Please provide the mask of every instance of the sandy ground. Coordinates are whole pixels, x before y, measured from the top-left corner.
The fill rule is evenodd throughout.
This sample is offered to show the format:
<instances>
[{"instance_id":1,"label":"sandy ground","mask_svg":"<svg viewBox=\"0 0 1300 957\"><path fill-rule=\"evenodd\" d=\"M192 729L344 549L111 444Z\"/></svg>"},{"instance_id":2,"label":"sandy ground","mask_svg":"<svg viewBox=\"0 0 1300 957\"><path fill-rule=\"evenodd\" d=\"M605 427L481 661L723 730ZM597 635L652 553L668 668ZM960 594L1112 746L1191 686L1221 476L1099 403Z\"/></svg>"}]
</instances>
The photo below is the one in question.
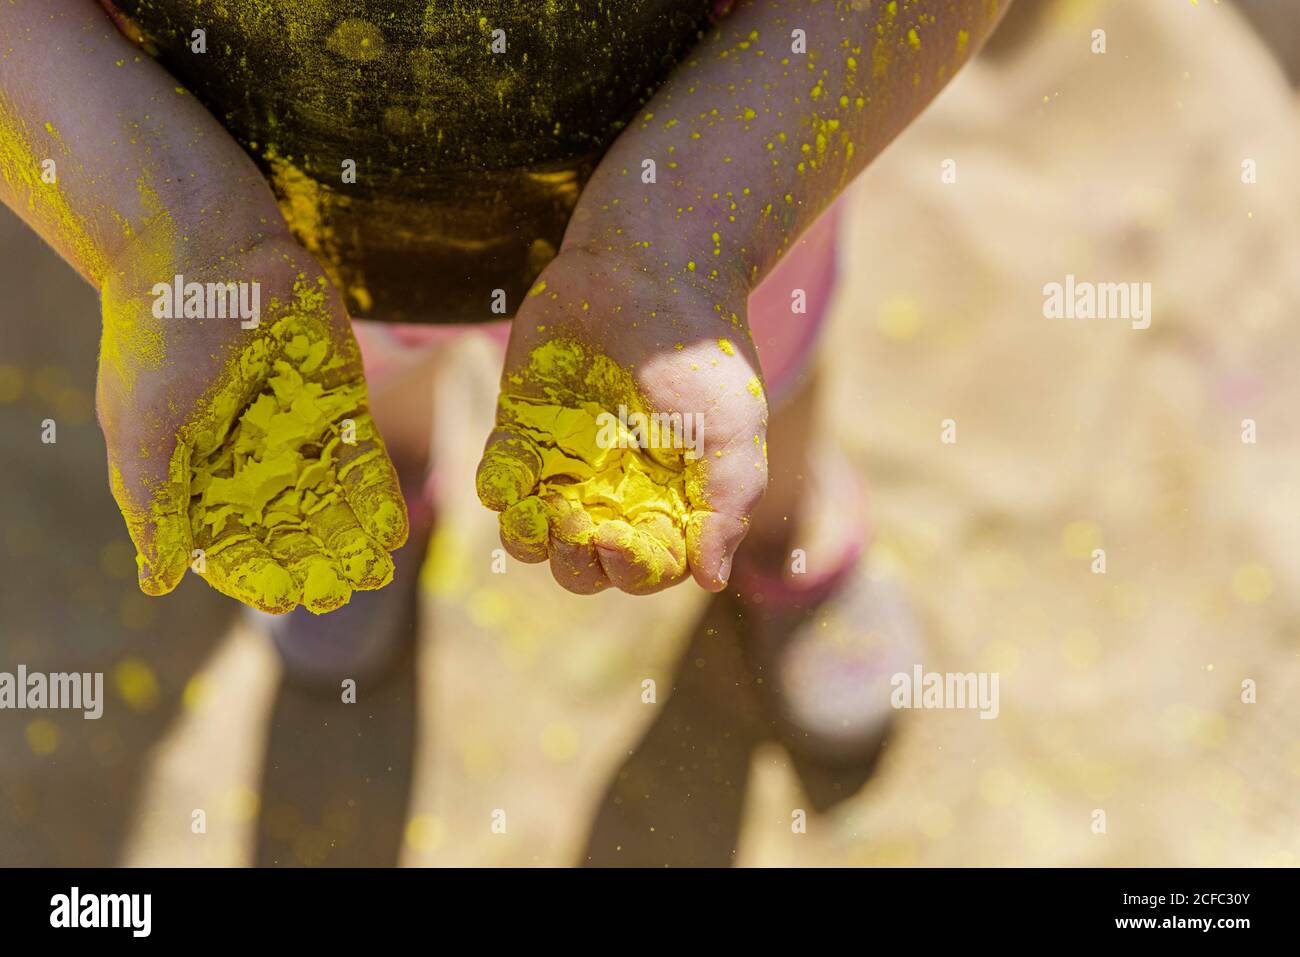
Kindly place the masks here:
<instances>
[{"instance_id":1,"label":"sandy ground","mask_svg":"<svg viewBox=\"0 0 1300 957\"><path fill-rule=\"evenodd\" d=\"M493 357L487 343L467 337L440 392L446 517L424 570L426 616L414 665L349 706L286 688L266 639L229 604L193 580L162 601L135 592L130 550L104 484L103 450L91 409L96 321L93 295L7 213L0 216L0 437L4 515L0 520L0 670L105 670L111 693L104 719L0 712L0 863L558 865L580 862L900 865L1047 864L1297 865L1300 858L1300 616L1292 584L1300 573L1300 386L1292 370L1300 295L1300 103L1257 37L1228 5L1110 1L1060 4L1017 45L980 59L854 186L843 244L844 274L825 357L827 427L868 477L877 525L872 566L907 583L923 629L925 669L1000 673L1001 716L984 722L971 712L903 712L869 782L802 780L781 748L754 735L739 717L732 677L741 636L687 587L650 599L567 596L537 566L490 573L495 520L473 500L471 473L493 401ZM1152 283L1152 325L1044 319L1042 287L1065 278ZM39 443L40 419L58 419L58 444ZM1088 50L1095 28L1107 30L1107 53ZM808 811L807 833L791 833L792 813ZM644 679L658 683L657 703L642 703ZM1241 182L1244 159L1256 161L1258 182ZM1106 574L1092 572L1095 548L1106 550ZM1242 442L1243 419L1256 422L1257 442ZM957 442L940 441L945 419L955 421ZM191 833L196 809L206 812L206 834ZM940 179L946 159L956 160L956 182Z\"/></svg>"}]
</instances>

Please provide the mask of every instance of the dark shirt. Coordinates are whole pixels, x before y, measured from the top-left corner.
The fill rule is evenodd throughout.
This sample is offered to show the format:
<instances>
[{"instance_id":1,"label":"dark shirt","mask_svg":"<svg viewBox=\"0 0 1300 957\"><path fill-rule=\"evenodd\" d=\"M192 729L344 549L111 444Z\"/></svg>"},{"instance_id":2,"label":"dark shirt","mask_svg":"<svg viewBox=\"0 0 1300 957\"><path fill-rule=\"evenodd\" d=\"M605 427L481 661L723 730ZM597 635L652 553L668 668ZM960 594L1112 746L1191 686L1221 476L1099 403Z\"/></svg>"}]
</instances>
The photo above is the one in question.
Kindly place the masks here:
<instances>
[{"instance_id":1,"label":"dark shirt","mask_svg":"<svg viewBox=\"0 0 1300 957\"><path fill-rule=\"evenodd\" d=\"M582 188L604 151L709 23L712 0L210 0L104 0L150 52L209 109L267 173L291 227L344 291L353 317L406 322L469 322L502 318L491 311L494 290L503 289L510 313L556 250ZM193 52L197 29L203 29L206 53ZM349 160L355 162L355 183L344 182Z\"/></svg>"}]
</instances>

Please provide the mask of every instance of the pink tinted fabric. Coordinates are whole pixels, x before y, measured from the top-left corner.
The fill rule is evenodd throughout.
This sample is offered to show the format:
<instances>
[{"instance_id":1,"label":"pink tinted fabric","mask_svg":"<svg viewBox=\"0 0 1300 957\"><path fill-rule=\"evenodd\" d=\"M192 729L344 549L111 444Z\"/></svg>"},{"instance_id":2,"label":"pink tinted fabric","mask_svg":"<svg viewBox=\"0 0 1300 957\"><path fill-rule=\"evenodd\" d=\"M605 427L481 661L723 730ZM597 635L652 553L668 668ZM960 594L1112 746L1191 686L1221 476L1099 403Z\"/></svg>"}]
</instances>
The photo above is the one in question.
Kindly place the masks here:
<instances>
[{"instance_id":1,"label":"pink tinted fabric","mask_svg":"<svg viewBox=\"0 0 1300 957\"><path fill-rule=\"evenodd\" d=\"M751 294L748 303L749 323L771 401L775 405L788 395L806 372L821 329L827 316L838 273L837 240L841 207L838 201L812 224ZM806 297L806 313L793 313L794 290L802 290Z\"/></svg>"},{"instance_id":2,"label":"pink tinted fabric","mask_svg":"<svg viewBox=\"0 0 1300 957\"><path fill-rule=\"evenodd\" d=\"M827 316L837 277L837 239L841 205L836 202L797 241L750 296L748 306L750 326L771 401L776 404L786 397L806 372L822 326ZM510 329L509 321L489 322L468 327L461 325L409 325L355 320L353 326L362 351L368 379L375 386L421 362L426 354L471 328L495 340L504 352ZM793 313L794 290L802 290L806 299L806 313Z\"/></svg>"}]
</instances>

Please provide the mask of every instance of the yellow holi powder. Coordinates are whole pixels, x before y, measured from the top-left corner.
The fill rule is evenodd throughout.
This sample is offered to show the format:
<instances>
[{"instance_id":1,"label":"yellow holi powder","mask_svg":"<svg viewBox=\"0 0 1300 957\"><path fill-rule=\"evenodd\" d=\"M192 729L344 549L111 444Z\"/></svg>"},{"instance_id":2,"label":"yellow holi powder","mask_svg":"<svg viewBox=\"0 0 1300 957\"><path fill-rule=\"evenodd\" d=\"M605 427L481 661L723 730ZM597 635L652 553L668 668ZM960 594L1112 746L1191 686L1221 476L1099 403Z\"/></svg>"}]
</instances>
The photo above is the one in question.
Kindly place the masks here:
<instances>
[{"instance_id":1,"label":"yellow holi powder","mask_svg":"<svg viewBox=\"0 0 1300 957\"><path fill-rule=\"evenodd\" d=\"M189 465L189 527L194 545L203 550L208 575L220 575L225 590L266 611L285 612L300 602L317 614L348 602L352 590L383 587L394 571L385 549L361 530L344 496L349 473L358 470L353 487L372 488L375 471L387 468L383 450L367 413L364 381L359 379L331 385L329 373L345 365L324 334L322 292L300 281L286 312L270 327L270 335L257 338L232 361L232 386L221 390L212 398L195 431ZM396 503L385 499L371 518L398 538L406 520ZM266 386L251 401L243 404L238 382L263 381Z\"/></svg>"},{"instance_id":2,"label":"yellow holi powder","mask_svg":"<svg viewBox=\"0 0 1300 957\"><path fill-rule=\"evenodd\" d=\"M140 207L132 223L119 210L103 208L112 227L97 223L84 212L78 213L68 201L62 183L74 171L84 178L87 174L51 122L42 123L44 143L38 146L39 131L34 136L8 101L0 93L0 178L17 211L104 294L114 279L107 256L115 248L129 251L129 264L139 275L171 275L178 256L177 230L157 193L143 174L135 182ZM137 300L125 301L107 293L103 299L103 329L100 361L111 366L124 385L130 386L140 369L161 367L164 358L163 341L159 329L147 319L148 313ZM120 230L120 235L103 236L104 229ZM115 265L127 267L119 252ZM47 168L54 181L46 182ZM55 164L46 168L47 159Z\"/></svg>"},{"instance_id":3,"label":"yellow holi powder","mask_svg":"<svg viewBox=\"0 0 1300 957\"><path fill-rule=\"evenodd\" d=\"M718 341L718 346L723 353L729 356L735 355L735 349L733 344L728 340L721 337Z\"/></svg>"},{"instance_id":4,"label":"yellow holi powder","mask_svg":"<svg viewBox=\"0 0 1300 957\"><path fill-rule=\"evenodd\" d=\"M503 392L498 405L498 428L513 437L494 444L485 455L476 483L483 504L500 512L503 535L518 546L544 547L549 535L569 544L615 546L627 550L643 576L640 586L648 590L685 572L685 529L692 510L688 487L698 490L702 484L681 448L643 448L628 427L633 413L645 408L630 374L605 356L593 355L579 343L560 339L533 350L527 369L509 379L516 386L530 385L528 396ZM628 407L628 422L606 411Z\"/></svg>"},{"instance_id":5,"label":"yellow holi powder","mask_svg":"<svg viewBox=\"0 0 1300 957\"><path fill-rule=\"evenodd\" d=\"M105 275L100 289L102 318L100 362L112 368L124 386L132 387L140 371L162 369L166 357L164 337L160 323L152 317L152 312L140 299L118 297L115 286L130 272L127 284L141 276L167 276L181 257L176 226L161 199L144 176L136 180L136 188L144 214L144 222L137 230L128 225L124 227L130 246L129 263L118 263L124 267L120 276Z\"/></svg>"},{"instance_id":6,"label":"yellow holi powder","mask_svg":"<svg viewBox=\"0 0 1300 957\"><path fill-rule=\"evenodd\" d=\"M665 515L675 524L684 524L688 510L685 495L683 470L654 461L645 450L637 448L627 428L615 421L608 426L627 448L601 447L601 408L593 402L574 408L506 396L502 400L502 409L516 432L529 438L539 457L539 496L556 493L583 510L596 522L620 519L633 523L650 512Z\"/></svg>"},{"instance_id":7,"label":"yellow holi powder","mask_svg":"<svg viewBox=\"0 0 1300 957\"><path fill-rule=\"evenodd\" d=\"M0 93L0 176L13 200L13 208L49 240L63 256L97 281L103 276L106 268L102 243L91 232L90 225L75 213L57 182L49 183L42 178L44 160L55 159L55 170L69 157L54 127L49 122L44 123L45 134L59 150L59 156L52 155L53 149L41 150L10 102Z\"/></svg>"}]
</instances>

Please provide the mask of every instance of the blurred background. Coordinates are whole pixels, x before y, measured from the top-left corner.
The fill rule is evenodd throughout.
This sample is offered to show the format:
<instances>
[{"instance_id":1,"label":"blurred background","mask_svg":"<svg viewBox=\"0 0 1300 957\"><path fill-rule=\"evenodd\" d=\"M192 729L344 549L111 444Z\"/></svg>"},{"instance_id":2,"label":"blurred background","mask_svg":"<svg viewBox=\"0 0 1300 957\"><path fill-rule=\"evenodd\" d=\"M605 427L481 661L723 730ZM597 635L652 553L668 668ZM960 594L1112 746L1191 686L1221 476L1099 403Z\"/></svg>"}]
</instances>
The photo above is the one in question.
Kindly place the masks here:
<instances>
[{"instance_id":1,"label":"blurred background","mask_svg":"<svg viewBox=\"0 0 1300 957\"><path fill-rule=\"evenodd\" d=\"M846 204L842 276L826 351L825 421L866 475L878 530L870 560L905 582L921 623L925 669L1000 673L1001 717L985 722L969 711L904 711L869 779L804 780L781 747L754 731L732 675L743 638L724 622L698 622L704 596L688 586L648 599L564 594L541 565L488 573L496 519L474 501L472 473L495 399L496 359L485 340L463 338L446 387L459 404L436 436L446 475L445 519L425 565L425 622L414 660L350 707L287 686L272 647L235 606L191 577L167 599L146 599L135 586L133 552L109 493L92 402L98 315L95 295L7 210L0 213L0 671L105 671L108 703L98 722L74 712L0 712L0 865L565 865L583 863L794 865L1300 865L1300 380L1293 368L1300 341L1300 4L1209 0L1017 0L997 37L854 186ZM1152 283L1152 326L1044 320L1042 286L1065 278ZM58 444L38 442L43 418L58 420ZM937 441L945 418L959 421L957 445ZM808 809L807 834L791 833L791 810ZM659 704L641 703L644 678L657 680ZM1107 574L1091 573L1092 549L1106 549ZM507 833L490 831L494 809L507 810ZM191 833L193 810L206 811L207 833ZM957 182L940 182L944 160L956 160ZM1243 419L1256 421L1258 441L1242 443ZM1243 680L1257 683L1257 703L1242 702ZM1106 53L1091 52L1095 29L1106 30ZM1106 811L1107 833L1092 831L1093 810ZM1243 161L1254 160L1258 181L1242 182Z\"/></svg>"}]
</instances>

